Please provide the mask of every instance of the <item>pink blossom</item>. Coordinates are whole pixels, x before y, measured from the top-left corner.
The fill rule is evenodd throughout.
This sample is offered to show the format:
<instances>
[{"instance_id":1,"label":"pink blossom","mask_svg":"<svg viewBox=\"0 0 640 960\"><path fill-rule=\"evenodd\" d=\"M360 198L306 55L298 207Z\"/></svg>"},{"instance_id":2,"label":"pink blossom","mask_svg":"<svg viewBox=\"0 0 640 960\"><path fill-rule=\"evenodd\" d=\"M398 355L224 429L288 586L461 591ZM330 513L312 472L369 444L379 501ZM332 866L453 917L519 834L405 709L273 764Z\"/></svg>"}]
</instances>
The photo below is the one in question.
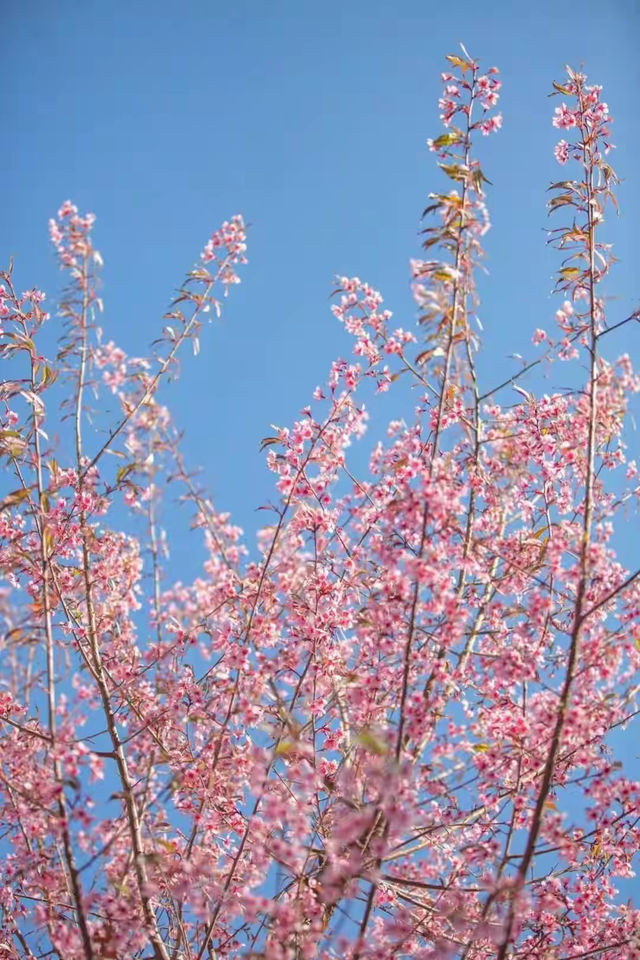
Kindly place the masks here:
<instances>
[{"instance_id":1,"label":"pink blossom","mask_svg":"<svg viewBox=\"0 0 640 960\"><path fill-rule=\"evenodd\" d=\"M569 158L569 144L564 140L560 140L556 145L554 149L554 154L557 161L562 165L566 164Z\"/></svg>"},{"instance_id":2,"label":"pink blossom","mask_svg":"<svg viewBox=\"0 0 640 960\"><path fill-rule=\"evenodd\" d=\"M569 109L564 102L561 106L556 108L552 122L554 127L562 129L571 129L577 125L577 112Z\"/></svg>"},{"instance_id":3,"label":"pink blossom","mask_svg":"<svg viewBox=\"0 0 640 960\"><path fill-rule=\"evenodd\" d=\"M499 113L483 121L480 124L481 133L485 136L489 135L502 127L502 114Z\"/></svg>"}]
</instances>

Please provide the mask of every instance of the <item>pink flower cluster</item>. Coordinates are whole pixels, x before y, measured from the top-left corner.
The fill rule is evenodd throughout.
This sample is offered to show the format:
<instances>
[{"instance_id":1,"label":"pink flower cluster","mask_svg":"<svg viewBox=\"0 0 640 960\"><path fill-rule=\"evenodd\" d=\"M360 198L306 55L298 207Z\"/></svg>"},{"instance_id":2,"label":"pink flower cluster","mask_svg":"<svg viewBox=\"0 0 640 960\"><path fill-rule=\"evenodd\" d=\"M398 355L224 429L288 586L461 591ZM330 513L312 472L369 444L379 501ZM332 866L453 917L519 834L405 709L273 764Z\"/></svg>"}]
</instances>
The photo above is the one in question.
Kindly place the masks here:
<instances>
[{"instance_id":1,"label":"pink flower cluster","mask_svg":"<svg viewBox=\"0 0 640 960\"><path fill-rule=\"evenodd\" d=\"M501 113L482 121L480 124L480 129L483 135L487 136L498 130L502 127L502 114Z\"/></svg>"},{"instance_id":2,"label":"pink flower cluster","mask_svg":"<svg viewBox=\"0 0 640 960\"><path fill-rule=\"evenodd\" d=\"M492 67L486 75L477 76L477 64L469 62L469 66L472 76L469 81L464 70L461 78L449 72L441 73L441 79L445 85L443 93L438 102L441 121L446 128L451 127L455 117L460 113L469 117L475 99L479 100L485 112L497 105L501 83L496 77L499 69ZM488 135L502 127L502 115L498 114L493 117L481 120L478 125L483 135ZM428 141L430 148L435 150L434 141Z\"/></svg>"},{"instance_id":3,"label":"pink flower cluster","mask_svg":"<svg viewBox=\"0 0 640 960\"><path fill-rule=\"evenodd\" d=\"M235 264L246 264L246 228L242 215L234 215L230 221L225 221L220 228L213 233L207 242L201 254L201 260L206 264L216 261L219 265L220 271L220 279L227 290L230 285L240 283L240 277L234 269Z\"/></svg>"},{"instance_id":4,"label":"pink flower cluster","mask_svg":"<svg viewBox=\"0 0 640 960\"><path fill-rule=\"evenodd\" d=\"M573 105L569 106L564 102L555 109L552 121L553 126L562 130L580 129L582 142L572 146L566 140L560 140L554 149L556 160L563 166L572 154L579 161L583 144L601 139L605 155L611 149L609 125L613 119L610 115L608 104L600 99L602 87L597 85L587 85L585 76L568 69L568 78L563 85L556 84L556 91L573 97Z\"/></svg>"},{"instance_id":5,"label":"pink flower cluster","mask_svg":"<svg viewBox=\"0 0 640 960\"><path fill-rule=\"evenodd\" d=\"M65 269L78 269L86 258L93 256L98 264L102 262L99 253L92 248L89 238L90 233L96 219L94 214L88 213L83 217L78 214L78 208L68 200L59 208L57 220L52 217L49 221L49 231L50 239L58 254L61 266Z\"/></svg>"},{"instance_id":6,"label":"pink flower cluster","mask_svg":"<svg viewBox=\"0 0 640 960\"><path fill-rule=\"evenodd\" d=\"M476 82L477 91L483 106L487 110L496 106L499 98L499 91L502 85L500 80L498 80L496 76L499 72L497 67L491 67L487 74L479 77Z\"/></svg>"}]
</instances>

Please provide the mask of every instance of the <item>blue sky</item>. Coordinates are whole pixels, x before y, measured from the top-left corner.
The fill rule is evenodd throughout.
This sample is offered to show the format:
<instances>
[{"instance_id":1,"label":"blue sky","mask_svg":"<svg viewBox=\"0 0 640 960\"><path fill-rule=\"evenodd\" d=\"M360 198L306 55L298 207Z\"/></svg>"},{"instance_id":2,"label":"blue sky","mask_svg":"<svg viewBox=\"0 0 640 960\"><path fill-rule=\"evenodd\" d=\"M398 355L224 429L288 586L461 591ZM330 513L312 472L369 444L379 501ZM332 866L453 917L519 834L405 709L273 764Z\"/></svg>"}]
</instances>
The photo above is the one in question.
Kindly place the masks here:
<instances>
[{"instance_id":1,"label":"blue sky","mask_svg":"<svg viewBox=\"0 0 640 960\"><path fill-rule=\"evenodd\" d=\"M480 369L487 388L514 370L509 353L534 354L529 338L535 326L550 327L557 302L550 294L557 255L545 248L546 188L559 170L553 158L551 80L562 79L564 64L581 65L594 82L602 83L615 120L613 164L624 180L619 190L621 217L612 219L610 233L619 259L610 289L618 295L609 312L613 323L638 306L639 134L638 128L640 8L635 0L511 2L437 4L424 0L322 2L267 0L121 2L4 0L0 66L3 106L1 263L15 254L18 286L42 286L53 300L60 280L47 239L46 222L66 197L97 214L96 242L104 257L105 333L133 355L144 353L161 328L161 317L172 293L218 222L238 211L252 224L243 285L233 290L222 321L204 331L200 357L186 357L181 378L162 392L185 436L186 459L201 467L218 504L250 532L263 520L253 509L268 500L273 487L257 445L273 423L285 425L295 418L337 354L347 355L351 344L331 314L329 297L335 273L360 275L382 291L399 324L411 328L416 316L409 291L408 257L419 254L419 217L428 193L442 185L425 139L439 132L437 101L444 58L461 41L486 66L501 67L504 131L478 144L483 167L493 184L488 197L494 226L487 238L489 276L481 282L485 348ZM618 346L638 355L640 330L625 328ZM191 549L179 544L180 576L189 575ZM388 417L383 403L373 419Z\"/></svg>"}]
</instances>

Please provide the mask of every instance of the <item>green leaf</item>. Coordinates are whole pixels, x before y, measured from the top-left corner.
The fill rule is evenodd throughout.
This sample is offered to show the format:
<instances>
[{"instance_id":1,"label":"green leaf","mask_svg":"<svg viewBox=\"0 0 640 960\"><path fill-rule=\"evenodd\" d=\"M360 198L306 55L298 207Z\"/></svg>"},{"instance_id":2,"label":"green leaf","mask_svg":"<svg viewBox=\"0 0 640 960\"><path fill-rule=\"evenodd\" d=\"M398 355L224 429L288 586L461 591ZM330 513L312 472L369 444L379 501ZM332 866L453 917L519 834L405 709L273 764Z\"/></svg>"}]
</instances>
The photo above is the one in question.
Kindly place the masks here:
<instances>
[{"instance_id":1,"label":"green leaf","mask_svg":"<svg viewBox=\"0 0 640 960\"><path fill-rule=\"evenodd\" d=\"M455 181L466 181L470 170L465 165L451 164L442 164L437 164L445 173L449 178Z\"/></svg>"},{"instance_id":2,"label":"green leaf","mask_svg":"<svg viewBox=\"0 0 640 960\"><path fill-rule=\"evenodd\" d=\"M466 60L456 55L446 55L446 59L455 67L459 68L464 72L472 68L472 64Z\"/></svg>"},{"instance_id":3,"label":"green leaf","mask_svg":"<svg viewBox=\"0 0 640 960\"><path fill-rule=\"evenodd\" d=\"M0 503L0 511L3 511L17 505L29 497L30 492L30 488L20 488L20 489L13 491L6 495Z\"/></svg>"},{"instance_id":4,"label":"green leaf","mask_svg":"<svg viewBox=\"0 0 640 960\"><path fill-rule=\"evenodd\" d=\"M39 385L40 390L44 389L53 384L56 380L58 375L56 371L46 364L43 369L42 378Z\"/></svg>"},{"instance_id":5,"label":"green leaf","mask_svg":"<svg viewBox=\"0 0 640 960\"><path fill-rule=\"evenodd\" d=\"M454 132L448 132L441 135L432 141L432 145L437 149L441 149L462 142L462 134L458 131Z\"/></svg>"},{"instance_id":6,"label":"green leaf","mask_svg":"<svg viewBox=\"0 0 640 960\"><path fill-rule=\"evenodd\" d=\"M568 280L576 279L580 275L582 271L577 267L564 267L559 270L559 272L563 279Z\"/></svg>"},{"instance_id":7,"label":"green leaf","mask_svg":"<svg viewBox=\"0 0 640 960\"><path fill-rule=\"evenodd\" d=\"M358 733L357 742L367 750L379 756L385 756L388 752L388 747L386 743L369 728L365 728Z\"/></svg>"},{"instance_id":8,"label":"green leaf","mask_svg":"<svg viewBox=\"0 0 640 960\"><path fill-rule=\"evenodd\" d=\"M537 540L548 540L548 531L547 527L543 527L536 531L532 532L531 536Z\"/></svg>"},{"instance_id":9,"label":"green leaf","mask_svg":"<svg viewBox=\"0 0 640 960\"><path fill-rule=\"evenodd\" d=\"M117 469L116 476L116 481L119 485L135 468L134 463L129 463Z\"/></svg>"},{"instance_id":10,"label":"green leaf","mask_svg":"<svg viewBox=\"0 0 640 960\"><path fill-rule=\"evenodd\" d=\"M572 205L575 201L573 196L569 194L563 194L552 198L548 203L548 205L550 212L564 205Z\"/></svg>"},{"instance_id":11,"label":"green leaf","mask_svg":"<svg viewBox=\"0 0 640 960\"><path fill-rule=\"evenodd\" d=\"M271 445L276 444L280 442L280 438L276 436L266 436L260 441L259 450L261 452L267 447Z\"/></svg>"}]
</instances>

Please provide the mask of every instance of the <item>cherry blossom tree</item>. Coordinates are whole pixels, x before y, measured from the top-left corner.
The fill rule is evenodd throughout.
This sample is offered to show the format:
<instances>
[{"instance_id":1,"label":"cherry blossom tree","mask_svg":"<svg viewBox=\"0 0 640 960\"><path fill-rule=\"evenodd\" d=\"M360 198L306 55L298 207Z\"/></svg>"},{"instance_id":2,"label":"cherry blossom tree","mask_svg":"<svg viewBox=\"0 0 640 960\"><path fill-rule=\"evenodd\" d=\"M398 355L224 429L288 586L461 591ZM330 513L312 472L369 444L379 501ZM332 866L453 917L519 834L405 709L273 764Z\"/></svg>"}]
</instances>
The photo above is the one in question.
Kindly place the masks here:
<instances>
[{"instance_id":1,"label":"cherry blossom tree","mask_svg":"<svg viewBox=\"0 0 640 960\"><path fill-rule=\"evenodd\" d=\"M378 291L358 278L340 277L333 312L353 339L354 360L337 360L299 419L262 440L277 492L270 521L249 551L239 530L196 484L158 389L188 341L196 348L203 320L217 313L245 263L246 228L238 215L214 232L168 311L151 359L132 358L100 332L99 258L92 235L94 217L65 202L49 230L67 284L54 320L37 288L18 293L12 264L0 277L1 348L8 376L2 383L0 446L7 478L0 513L1 606L0 779L2 871L0 957L87 960L251 958L269 960L640 959L640 913L620 892L640 847L640 786L616 758L614 739L636 714L640 641L640 571L626 570L614 554L615 529L635 507L640 488L636 463L625 456L625 412L640 383L628 356L606 357L627 317L606 318L601 284L614 260L600 229L617 181L608 160L611 118L600 88L572 69L554 91L561 99L552 120L563 136L554 152L566 178L551 186L552 242L558 249L556 332L534 331L536 358L503 383L483 384L476 371L478 298L475 281L489 219L476 145L500 128L498 70L486 71L463 50L448 59L440 108L444 132L429 143L452 189L431 195L424 216L424 257L411 262L419 322L415 333L395 327ZM195 582L170 584L163 573L162 492L169 489L189 503L208 558ZM368 425L362 391L396 389L399 381L413 386L405 420L392 420L363 477L349 465L349 447ZM574 367L577 389L538 396L520 386L528 370L544 361ZM43 357L41 331L63 322L57 357ZM106 392L118 401L120 417L105 427L100 398Z\"/></svg>"}]
</instances>

